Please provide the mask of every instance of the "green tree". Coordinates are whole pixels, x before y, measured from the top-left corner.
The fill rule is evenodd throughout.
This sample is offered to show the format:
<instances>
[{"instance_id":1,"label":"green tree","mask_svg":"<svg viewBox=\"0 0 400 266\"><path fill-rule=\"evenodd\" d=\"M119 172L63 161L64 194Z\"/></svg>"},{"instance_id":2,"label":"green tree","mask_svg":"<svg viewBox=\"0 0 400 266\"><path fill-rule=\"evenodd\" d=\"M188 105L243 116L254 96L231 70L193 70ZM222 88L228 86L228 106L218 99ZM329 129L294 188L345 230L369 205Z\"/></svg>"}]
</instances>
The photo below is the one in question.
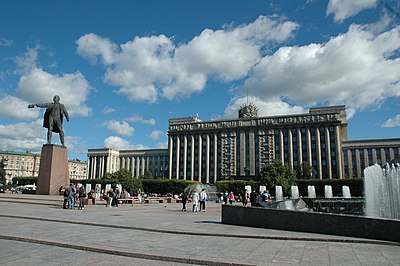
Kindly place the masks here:
<instances>
[{"instance_id":1,"label":"green tree","mask_svg":"<svg viewBox=\"0 0 400 266\"><path fill-rule=\"evenodd\" d=\"M6 174L4 169L4 165L3 160L5 159L1 159L0 164L0 184L1 184L5 185L6 181L6 176L5 178Z\"/></svg>"},{"instance_id":2,"label":"green tree","mask_svg":"<svg viewBox=\"0 0 400 266\"><path fill-rule=\"evenodd\" d=\"M297 179L312 179L316 178L317 173L315 169L307 162L304 162L300 165L299 170L297 173Z\"/></svg>"},{"instance_id":3,"label":"green tree","mask_svg":"<svg viewBox=\"0 0 400 266\"><path fill-rule=\"evenodd\" d=\"M278 186L282 186L284 193L287 194L291 186L296 184L296 177L294 172L292 168L288 165L283 164L281 160L274 160L269 164L265 166L261 169L260 174L261 182L265 184L269 188L271 189L278 185Z\"/></svg>"},{"instance_id":4,"label":"green tree","mask_svg":"<svg viewBox=\"0 0 400 266\"><path fill-rule=\"evenodd\" d=\"M133 177L131 173L126 169L121 169L111 174L110 173L111 180L115 180L115 183L121 184L123 189L128 191L129 192L136 192L136 193L140 190L142 190L142 184L141 180L139 180Z\"/></svg>"}]
</instances>

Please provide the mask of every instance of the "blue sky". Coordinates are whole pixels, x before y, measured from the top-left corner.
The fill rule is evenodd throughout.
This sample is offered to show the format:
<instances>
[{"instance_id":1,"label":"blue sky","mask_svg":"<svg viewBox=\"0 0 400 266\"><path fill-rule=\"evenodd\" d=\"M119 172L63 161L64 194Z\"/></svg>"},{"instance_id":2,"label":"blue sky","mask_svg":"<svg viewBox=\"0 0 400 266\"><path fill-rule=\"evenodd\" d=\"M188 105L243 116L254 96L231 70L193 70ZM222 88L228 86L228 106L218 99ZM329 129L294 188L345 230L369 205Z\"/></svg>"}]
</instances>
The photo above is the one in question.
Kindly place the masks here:
<instances>
[{"instance_id":1,"label":"blue sky","mask_svg":"<svg viewBox=\"0 0 400 266\"><path fill-rule=\"evenodd\" d=\"M59 1L1 0L0 8L0 150L39 152L46 139L46 129L42 127L44 108L27 109L27 104L34 103L51 102L54 95L58 94L70 113L70 121L63 124L70 158L87 159L87 148L143 149L154 148L167 148L168 119L198 115L204 121L237 117L237 108L249 100L259 106L259 116L307 113L309 108L330 105L347 105L349 140L389 138L398 138L400 131L400 5L398 1L371 0L355 1L342 0L274 1L205 0L199 1L129 1L125 0L115 1ZM58 134L53 134L53 143L59 144Z\"/></svg>"}]
</instances>

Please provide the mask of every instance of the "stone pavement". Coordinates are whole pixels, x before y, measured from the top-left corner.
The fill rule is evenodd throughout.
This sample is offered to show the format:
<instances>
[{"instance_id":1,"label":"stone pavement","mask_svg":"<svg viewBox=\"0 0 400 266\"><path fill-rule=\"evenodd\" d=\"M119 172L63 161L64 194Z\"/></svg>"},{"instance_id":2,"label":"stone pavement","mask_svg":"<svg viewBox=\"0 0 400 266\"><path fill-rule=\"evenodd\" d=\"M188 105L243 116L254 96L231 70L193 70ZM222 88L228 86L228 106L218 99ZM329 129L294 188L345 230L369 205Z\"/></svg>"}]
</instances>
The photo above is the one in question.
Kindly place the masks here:
<instances>
[{"instance_id":1,"label":"stone pavement","mask_svg":"<svg viewBox=\"0 0 400 266\"><path fill-rule=\"evenodd\" d=\"M62 197L54 196L15 194L0 194L0 265L137 265L187 265L191 264L202 265L400 265L400 244L396 243L354 238L246 227L233 226L221 224L221 206L216 203L207 203L207 211L203 213L181 212L181 205L176 203L135 205L124 204L117 208L107 208L104 203L93 206L86 206L84 210L62 210Z\"/></svg>"}]
</instances>

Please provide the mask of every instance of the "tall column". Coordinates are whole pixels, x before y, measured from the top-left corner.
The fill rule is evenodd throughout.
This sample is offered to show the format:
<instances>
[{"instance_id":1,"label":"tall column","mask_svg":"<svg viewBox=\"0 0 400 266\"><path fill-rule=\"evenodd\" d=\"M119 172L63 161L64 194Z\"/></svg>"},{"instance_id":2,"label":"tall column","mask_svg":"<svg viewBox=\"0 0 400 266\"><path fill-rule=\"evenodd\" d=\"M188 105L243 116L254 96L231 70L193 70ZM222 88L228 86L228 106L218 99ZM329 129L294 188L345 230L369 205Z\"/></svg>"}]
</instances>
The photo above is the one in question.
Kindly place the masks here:
<instances>
[{"instance_id":1,"label":"tall column","mask_svg":"<svg viewBox=\"0 0 400 266\"><path fill-rule=\"evenodd\" d=\"M362 176L361 161L360 151L358 148L355 150L356 160L356 168L357 174L356 172L356 177L360 177Z\"/></svg>"},{"instance_id":2,"label":"tall column","mask_svg":"<svg viewBox=\"0 0 400 266\"><path fill-rule=\"evenodd\" d=\"M144 157L142 157L141 164L141 175L143 176L145 173L145 166L146 168L145 163L146 162Z\"/></svg>"},{"instance_id":3,"label":"tall column","mask_svg":"<svg viewBox=\"0 0 400 266\"><path fill-rule=\"evenodd\" d=\"M320 179L322 179L322 165L321 150L320 133L319 128L317 127L315 128L316 136L316 143L317 161L317 170L319 178Z\"/></svg>"},{"instance_id":4,"label":"tall column","mask_svg":"<svg viewBox=\"0 0 400 266\"><path fill-rule=\"evenodd\" d=\"M250 166L248 164L247 166L246 155L247 154L246 147L246 137L245 132L241 131L239 137L240 135L240 145L239 149L240 159L240 166L239 164L240 170L240 175L242 176L247 174L245 170Z\"/></svg>"},{"instance_id":5,"label":"tall column","mask_svg":"<svg viewBox=\"0 0 400 266\"><path fill-rule=\"evenodd\" d=\"M218 160L217 162L218 156L218 145L217 134L214 134L214 183L215 185L217 181L218 169Z\"/></svg>"},{"instance_id":6,"label":"tall column","mask_svg":"<svg viewBox=\"0 0 400 266\"><path fill-rule=\"evenodd\" d=\"M288 161L289 165L293 168L293 144L292 131L289 127L288 132Z\"/></svg>"},{"instance_id":7,"label":"tall column","mask_svg":"<svg viewBox=\"0 0 400 266\"><path fill-rule=\"evenodd\" d=\"M194 135L191 135L191 181L194 181L194 175L195 171L194 171L195 155L195 142Z\"/></svg>"},{"instance_id":8,"label":"tall column","mask_svg":"<svg viewBox=\"0 0 400 266\"><path fill-rule=\"evenodd\" d=\"M298 128L297 131L297 135L298 151L298 160L299 166L301 166L303 162L302 153L302 137L301 128Z\"/></svg>"},{"instance_id":9,"label":"tall column","mask_svg":"<svg viewBox=\"0 0 400 266\"><path fill-rule=\"evenodd\" d=\"M172 136L169 136L169 179L172 179L172 171L173 155L173 140Z\"/></svg>"},{"instance_id":10,"label":"tall column","mask_svg":"<svg viewBox=\"0 0 400 266\"><path fill-rule=\"evenodd\" d=\"M352 157L352 153L350 149L347 150L347 154L348 166L349 178L353 178L354 176L353 168Z\"/></svg>"},{"instance_id":11,"label":"tall column","mask_svg":"<svg viewBox=\"0 0 400 266\"><path fill-rule=\"evenodd\" d=\"M280 137L279 135L280 141L280 155L282 163L284 164L285 160L284 155L284 138L283 129L280 129L280 133L279 131Z\"/></svg>"},{"instance_id":12,"label":"tall column","mask_svg":"<svg viewBox=\"0 0 400 266\"><path fill-rule=\"evenodd\" d=\"M338 177L340 179L344 178L343 177L343 171L344 173L343 164L342 151L341 144L340 131L339 126L335 126L335 144L336 162Z\"/></svg>"},{"instance_id":13,"label":"tall column","mask_svg":"<svg viewBox=\"0 0 400 266\"><path fill-rule=\"evenodd\" d=\"M198 177L198 181L201 182L202 178L201 179L202 175L202 137L200 133L199 136L199 149L198 166L198 171L199 175Z\"/></svg>"},{"instance_id":14,"label":"tall column","mask_svg":"<svg viewBox=\"0 0 400 266\"><path fill-rule=\"evenodd\" d=\"M207 134L206 137L206 183L209 183L210 169L209 164L210 166L210 141L209 134Z\"/></svg>"},{"instance_id":15,"label":"tall column","mask_svg":"<svg viewBox=\"0 0 400 266\"><path fill-rule=\"evenodd\" d=\"M377 157L377 153L375 148L372 148L372 154L373 164L377 164L378 160Z\"/></svg>"},{"instance_id":16,"label":"tall column","mask_svg":"<svg viewBox=\"0 0 400 266\"><path fill-rule=\"evenodd\" d=\"M97 154L94 158L94 178L98 178L97 173Z\"/></svg>"},{"instance_id":17,"label":"tall column","mask_svg":"<svg viewBox=\"0 0 400 266\"><path fill-rule=\"evenodd\" d=\"M140 158L138 155L135 160L136 162L136 177L138 178L140 175Z\"/></svg>"},{"instance_id":18,"label":"tall column","mask_svg":"<svg viewBox=\"0 0 400 266\"><path fill-rule=\"evenodd\" d=\"M131 158L131 171L130 171L133 177L134 175L135 177L135 171L134 173L135 169L135 158L133 155Z\"/></svg>"},{"instance_id":19,"label":"tall column","mask_svg":"<svg viewBox=\"0 0 400 266\"><path fill-rule=\"evenodd\" d=\"M180 156L180 136L177 136L176 143L177 141L176 150L176 179L179 179L179 172Z\"/></svg>"},{"instance_id":20,"label":"tall column","mask_svg":"<svg viewBox=\"0 0 400 266\"><path fill-rule=\"evenodd\" d=\"M395 159L394 150L393 148L389 148L389 157L390 155L389 161L391 162Z\"/></svg>"},{"instance_id":21,"label":"tall column","mask_svg":"<svg viewBox=\"0 0 400 266\"><path fill-rule=\"evenodd\" d=\"M328 178L331 179L332 179L332 170L331 153L331 149L330 136L329 127L326 127L325 129L325 133L326 151L326 158L327 170Z\"/></svg>"},{"instance_id":22,"label":"tall column","mask_svg":"<svg viewBox=\"0 0 400 266\"><path fill-rule=\"evenodd\" d=\"M364 158L364 163L365 167L368 167L369 165L368 150L369 149L363 149L364 153L364 156L363 160Z\"/></svg>"},{"instance_id":23,"label":"tall column","mask_svg":"<svg viewBox=\"0 0 400 266\"><path fill-rule=\"evenodd\" d=\"M306 136L307 152L307 159L310 166L313 166L312 155L312 146L311 135L310 128L307 128L306 131Z\"/></svg>"},{"instance_id":24,"label":"tall column","mask_svg":"<svg viewBox=\"0 0 400 266\"><path fill-rule=\"evenodd\" d=\"M380 149L381 153L381 157L382 165L385 165L387 161L386 160L386 156L384 148L382 148Z\"/></svg>"},{"instance_id":25,"label":"tall column","mask_svg":"<svg viewBox=\"0 0 400 266\"><path fill-rule=\"evenodd\" d=\"M255 137L254 130L249 130L249 160L250 158L249 165L249 171L250 175L255 175L256 173L256 169L255 146Z\"/></svg>"},{"instance_id":26,"label":"tall column","mask_svg":"<svg viewBox=\"0 0 400 266\"><path fill-rule=\"evenodd\" d=\"M183 156L184 154L183 170L183 179L186 180L187 178L187 135L184 135L184 152Z\"/></svg>"}]
</instances>

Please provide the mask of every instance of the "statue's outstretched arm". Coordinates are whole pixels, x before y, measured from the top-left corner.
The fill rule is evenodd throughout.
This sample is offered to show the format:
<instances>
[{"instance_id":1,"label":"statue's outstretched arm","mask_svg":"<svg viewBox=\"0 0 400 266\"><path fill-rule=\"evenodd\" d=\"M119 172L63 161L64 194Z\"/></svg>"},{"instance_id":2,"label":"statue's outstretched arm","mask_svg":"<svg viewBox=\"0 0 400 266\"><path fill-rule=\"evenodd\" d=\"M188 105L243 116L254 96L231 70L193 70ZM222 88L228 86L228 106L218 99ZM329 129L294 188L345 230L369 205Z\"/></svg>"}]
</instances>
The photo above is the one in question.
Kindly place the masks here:
<instances>
[{"instance_id":1,"label":"statue's outstretched arm","mask_svg":"<svg viewBox=\"0 0 400 266\"><path fill-rule=\"evenodd\" d=\"M37 104L30 104L29 103L28 108L32 108L37 107L46 108L50 106L52 104L50 103L41 103Z\"/></svg>"}]
</instances>

